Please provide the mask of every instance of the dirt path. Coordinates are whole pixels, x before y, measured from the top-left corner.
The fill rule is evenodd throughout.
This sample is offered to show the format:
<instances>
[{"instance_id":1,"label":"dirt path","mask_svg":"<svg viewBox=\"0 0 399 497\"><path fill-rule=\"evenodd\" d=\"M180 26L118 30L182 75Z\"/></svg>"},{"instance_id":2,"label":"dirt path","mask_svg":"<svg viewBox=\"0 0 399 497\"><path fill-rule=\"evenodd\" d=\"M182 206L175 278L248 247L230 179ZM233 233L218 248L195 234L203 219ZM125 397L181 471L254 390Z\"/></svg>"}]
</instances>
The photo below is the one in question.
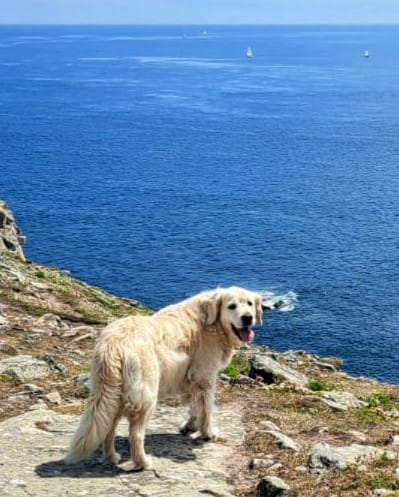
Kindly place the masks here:
<instances>
[{"instance_id":1,"label":"dirt path","mask_svg":"<svg viewBox=\"0 0 399 497\"><path fill-rule=\"evenodd\" d=\"M47 410L30 412L7 420L0 424L0 495L16 497L78 497L82 496L143 497L177 497L213 495L219 497L231 496L232 489L226 482L226 465L234 454L235 446L243 440L243 430L239 414L224 406L218 413L219 428L226 441L221 443L203 443L178 434L178 428L185 412L180 408L160 406L152 419L146 439L146 450L153 458L158 477L151 471L136 473L129 471L131 467L128 457L127 425L121 422L116 441L118 450L123 456L121 466L114 468L101 465L98 453L85 462L71 467L65 466L62 460L77 424L77 416L63 415Z\"/></svg>"}]
</instances>

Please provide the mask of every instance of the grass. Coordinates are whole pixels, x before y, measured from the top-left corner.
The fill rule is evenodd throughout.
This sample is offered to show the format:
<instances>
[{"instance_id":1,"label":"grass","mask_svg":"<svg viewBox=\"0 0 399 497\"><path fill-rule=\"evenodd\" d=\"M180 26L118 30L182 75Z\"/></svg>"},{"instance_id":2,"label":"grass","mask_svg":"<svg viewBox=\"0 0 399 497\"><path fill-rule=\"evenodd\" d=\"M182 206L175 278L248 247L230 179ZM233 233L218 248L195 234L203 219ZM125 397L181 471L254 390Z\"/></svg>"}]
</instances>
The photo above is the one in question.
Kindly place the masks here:
<instances>
[{"instance_id":1,"label":"grass","mask_svg":"<svg viewBox=\"0 0 399 497\"><path fill-rule=\"evenodd\" d=\"M288 364L303 371L310 379L306 389L294 385L248 386L235 382L223 382L218 385L218 404L225 402L236 408L238 417L242 416L246 433L244 442L234 448L234 456L228 461L231 465L230 478L237 495L254 496L256 486L261 477L268 475L282 477L302 497L370 497L376 488L387 488L393 497L399 497L399 484L394 477L394 472L399 463L383 455L377 461L366 463L364 473L352 467L342 472L319 474L297 471L297 467L307 465L311 448L320 441L335 446L347 446L358 441L350 434L351 430L361 431L368 437L365 443L389 450L389 444L398 429L390 411L399 406L399 392L396 386L379 384L317 369L302 356L299 364ZM77 343L61 336L32 333L31 323L44 312L54 312L72 326L76 323L104 323L116 317L137 313L150 314L150 310L139 307L75 280L67 274L56 269L23 262L11 257L12 269L21 273L28 282L41 282L33 292L17 282L7 279L7 271L0 271L0 288L1 302L14 312L9 327L1 337L21 353L28 353L38 357L48 354L69 370L65 375L54 373L33 382L47 393L57 389L66 405L50 407L59 413L79 415L84 409L87 389L76 377L89 371L94 340L87 340ZM39 398L33 394L23 396L27 403L22 406L18 404L10 406L7 400L11 395L20 393L23 389L10 376L0 375L0 420L26 411ZM321 402L320 393L333 390L347 391L368 402L366 407L339 412ZM281 448L266 431L264 420L270 420L301 445L301 450L297 453ZM252 350L235 357L223 373L232 378L249 373ZM283 467L274 469L249 469L248 463L251 458L260 458L270 454ZM102 326L92 326L97 332ZM30 322L23 320L28 315Z\"/></svg>"},{"instance_id":2,"label":"grass","mask_svg":"<svg viewBox=\"0 0 399 497\"><path fill-rule=\"evenodd\" d=\"M328 391L332 391L336 389L335 387L326 384L321 381L317 380L311 380L307 383L306 387L310 390L315 392Z\"/></svg>"},{"instance_id":3,"label":"grass","mask_svg":"<svg viewBox=\"0 0 399 497\"><path fill-rule=\"evenodd\" d=\"M380 407L384 409L385 410L391 410L394 408L394 404L391 398L386 395L379 393L374 393L367 397L366 402L368 403L369 407Z\"/></svg>"},{"instance_id":4,"label":"grass","mask_svg":"<svg viewBox=\"0 0 399 497\"><path fill-rule=\"evenodd\" d=\"M230 363L222 372L231 378L235 378L243 374L247 374L250 369L250 364L248 360L244 357L239 356L235 356Z\"/></svg>"},{"instance_id":5,"label":"grass","mask_svg":"<svg viewBox=\"0 0 399 497\"><path fill-rule=\"evenodd\" d=\"M383 488L389 490L398 490L399 486L397 480L390 474L383 474L370 479L364 481L365 486L373 490Z\"/></svg>"}]
</instances>

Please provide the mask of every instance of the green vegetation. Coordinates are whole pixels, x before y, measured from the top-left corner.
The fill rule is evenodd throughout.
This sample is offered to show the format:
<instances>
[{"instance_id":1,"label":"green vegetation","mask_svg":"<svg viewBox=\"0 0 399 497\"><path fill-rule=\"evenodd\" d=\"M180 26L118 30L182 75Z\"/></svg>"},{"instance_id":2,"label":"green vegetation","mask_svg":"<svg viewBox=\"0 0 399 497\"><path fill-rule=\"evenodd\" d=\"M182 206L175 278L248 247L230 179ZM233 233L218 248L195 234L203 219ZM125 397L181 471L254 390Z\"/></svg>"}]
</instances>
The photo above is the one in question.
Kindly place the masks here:
<instances>
[{"instance_id":1,"label":"green vegetation","mask_svg":"<svg viewBox=\"0 0 399 497\"><path fill-rule=\"evenodd\" d=\"M306 386L309 390L316 392L326 391L330 391L335 390L335 388L322 382L318 380L310 380Z\"/></svg>"},{"instance_id":2,"label":"green vegetation","mask_svg":"<svg viewBox=\"0 0 399 497\"><path fill-rule=\"evenodd\" d=\"M380 407L384 409L385 410L392 410L394 406L392 399L386 395L377 393L374 393L367 397L366 402L368 403L369 407Z\"/></svg>"},{"instance_id":3,"label":"green vegetation","mask_svg":"<svg viewBox=\"0 0 399 497\"><path fill-rule=\"evenodd\" d=\"M235 356L230 363L225 369L223 372L225 374L231 378L235 378L242 374L246 374L248 373L250 369L250 365L247 359L243 357L239 356Z\"/></svg>"},{"instance_id":4,"label":"green vegetation","mask_svg":"<svg viewBox=\"0 0 399 497\"><path fill-rule=\"evenodd\" d=\"M396 480L395 479L391 474L384 474L376 477L365 482L367 487L373 490L381 488L392 490L397 490L399 487Z\"/></svg>"},{"instance_id":5,"label":"green vegetation","mask_svg":"<svg viewBox=\"0 0 399 497\"><path fill-rule=\"evenodd\" d=\"M353 415L357 422L363 425L367 425L374 426L380 425L386 423L385 417L383 414L370 409L368 406L363 408L356 409L353 411Z\"/></svg>"}]
</instances>

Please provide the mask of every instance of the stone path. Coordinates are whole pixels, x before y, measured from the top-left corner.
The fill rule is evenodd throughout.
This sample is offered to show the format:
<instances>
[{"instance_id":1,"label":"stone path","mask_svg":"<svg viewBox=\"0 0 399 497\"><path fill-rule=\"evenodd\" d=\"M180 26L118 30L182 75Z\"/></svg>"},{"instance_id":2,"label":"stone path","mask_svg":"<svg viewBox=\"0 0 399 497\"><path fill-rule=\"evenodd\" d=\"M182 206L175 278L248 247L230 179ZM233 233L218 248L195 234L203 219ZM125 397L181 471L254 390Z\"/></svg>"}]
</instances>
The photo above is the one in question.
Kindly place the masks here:
<instances>
[{"instance_id":1,"label":"stone path","mask_svg":"<svg viewBox=\"0 0 399 497\"><path fill-rule=\"evenodd\" d=\"M219 411L217 417L220 431L226 441L218 443L204 443L179 434L178 429L185 412L182 408L160 406L153 418L146 436L146 450L152 456L157 475L152 471L130 472L131 464L128 457L127 424L121 421L116 440L117 449L122 455L122 464L116 468L99 463L99 452L86 461L72 466L66 466L62 461L77 423L77 416L62 415L49 410L33 411L0 423L0 496L5 497L81 497L85 496L130 497L203 497L207 495L218 497L230 497L233 491L226 482L226 464L234 455L234 447L242 441L244 433L239 413L225 408Z\"/></svg>"}]
</instances>

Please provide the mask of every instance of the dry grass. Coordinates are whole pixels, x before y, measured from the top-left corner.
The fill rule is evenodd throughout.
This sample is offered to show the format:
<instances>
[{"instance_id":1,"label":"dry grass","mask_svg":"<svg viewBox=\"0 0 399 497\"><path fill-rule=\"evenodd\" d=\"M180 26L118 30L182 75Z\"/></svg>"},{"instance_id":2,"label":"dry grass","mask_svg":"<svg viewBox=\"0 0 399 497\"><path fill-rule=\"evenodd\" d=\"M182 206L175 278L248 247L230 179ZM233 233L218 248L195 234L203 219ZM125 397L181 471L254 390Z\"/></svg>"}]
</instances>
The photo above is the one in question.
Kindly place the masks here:
<instances>
[{"instance_id":1,"label":"dry grass","mask_svg":"<svg viewBox=\"0 0 399 497\"><path fill-rule=\"evenodd\" d=\"M231 483L235 486L238 496L256 496L255 488L260 479L265 476L277 476L283 479L303 497L371 497L374 489L383 487L394 491L399 490L399 484L394 476L394 471L399 465L398 461L385 458L366 464L362 472L353 467L341 472L311 473L306 469L311 448L318 442L325 442L336 447L360 443L349 431L353 430L362 432L368 436L367 444L388 448L394 434L398 433L398 425L388 412L379 407L367 407L345 411L336 411L321 402L320 397L311 392L305 393L303 389L292 386L274 386L265 388L242 386L224 386L219 393L219 401L239 404L246 430L245 441L240 450L240 456L235 458L231 473ZM345 386L346 390L367 396L372 392L385 396L389 395L395 407L398 408L398 387L373 383L370 391L370 382L346 378L340 382L340 375L330 374L328 380L336 385ZM299 453L280 448L273 437L267 433L261 422L266 420L274 422L285 433L300 444L301 448ZM283 466L275 469L249 469L249 463L252 458L261 458L272 455L275 462Z\"/></svg>"},{"instance_id":2,"label":"dry grass","mask_svg":"<svg viewBox=\"0 0 399 497\"><path fill-rule=\"evenodd\" d=\"M244 441L231 460L230 482L235 486L237 495L249 497L256 495L255 488L260 478L267 475L280 476L296 491L299 497L371 497L375 488L385 487L392 491L391 495L399 497L398 483L392 475L399 465L398 459L393 461L383 457L364 466L362 472L353 467L341 472L318 474L309 472L306 468L311 448L318 442L326 442L337 447L360 442L348 432L352 430L363 432L367 437L367 444L388 448L393 435L399 433L399 422L390 411L399 407L399 390L397 386L380 384L367 379L355 379L338 372L326 372L317 368L309 358L301 355L301 362L294 365L311 379L312 390L291 385L266 387L258 385L220 384L218 390L218 403L231 403L237 410L237 415L242 417L246 433ZM0 341L5 345L0 352L0 359L9 357L16 352L40 358L46 355L67 369L62 372L54 372L33 382L46 393L58 390L63 400L62 406L51 405L52 409L65 414L78 414L82 412L87 391L78 378L88 372L96 333L104 323L119 316L150 311L125 300L116 298L73 279L67 274L56 269L23 263L11 256L5 259L0 256L0 311L5 312L9 325L0 331ZM0 375L0 420L22 413L38 402L42 394L27 392L10 377ZM87 324L92 325L93 335L79 341L54 333L39 332L35 327L36 318L46 312L57 314L71 327ZM348 391L369 403L367 407L345 411L336 411L322 402L321 397L324 390ZM297 453L279 447L273 437L268 434L262 424L266 420L274 422L282 431L300 444L301 450ZM282 465L274 468L248 469L251 458L261 458L271 454L275 462ZM249 369L247 361L253 353L250 349L227 370L234 377ZM292 360L279 357L281 361L292 367ZM332 362L336 367L340 361Z\"/></svg>"}]
</instances>

